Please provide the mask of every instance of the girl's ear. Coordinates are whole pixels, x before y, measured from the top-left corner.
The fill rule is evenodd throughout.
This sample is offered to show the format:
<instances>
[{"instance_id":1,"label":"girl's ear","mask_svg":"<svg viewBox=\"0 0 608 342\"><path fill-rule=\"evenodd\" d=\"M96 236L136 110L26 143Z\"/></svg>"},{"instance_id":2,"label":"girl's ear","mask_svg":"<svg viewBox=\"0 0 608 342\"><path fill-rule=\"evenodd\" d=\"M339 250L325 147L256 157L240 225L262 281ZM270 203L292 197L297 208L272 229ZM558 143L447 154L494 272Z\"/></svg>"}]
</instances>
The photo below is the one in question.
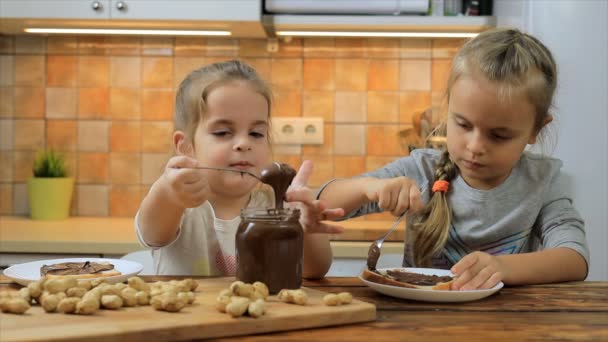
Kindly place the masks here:
<instances>
[{"instance_id":1,"label":"girl's ear","mask_svg":"<svg viewBox=\"0 0 608 342\"><path fill-rule=\"evenodd\" d=\"M541 130L548 124L553 121L553 116L549 114L545 117L541 127L536 131L533 134L530 138L528 142L528 144L535 144L537 139L537 137Z\"/></svg>"},{"instance_id":2,"label":"girl's ear","mask_svg":"<svg viewBox=\"0 0 608 342\"><path fill-rule=\"evenodd\" d=\"M193 157L193 147L191 142L186 138L186 134L182 131L175 131L173 135L173 142L175 150L178 155L183 155Z\"/></svg>"}]
</instances>

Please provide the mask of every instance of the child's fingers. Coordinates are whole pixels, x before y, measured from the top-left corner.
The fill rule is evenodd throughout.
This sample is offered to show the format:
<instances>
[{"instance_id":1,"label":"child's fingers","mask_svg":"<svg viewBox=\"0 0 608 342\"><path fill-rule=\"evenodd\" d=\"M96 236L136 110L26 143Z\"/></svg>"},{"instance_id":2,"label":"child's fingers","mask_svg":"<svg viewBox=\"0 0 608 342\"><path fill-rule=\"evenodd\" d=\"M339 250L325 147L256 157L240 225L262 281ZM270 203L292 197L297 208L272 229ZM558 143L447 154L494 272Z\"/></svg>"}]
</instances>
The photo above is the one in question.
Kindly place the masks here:
<instances>
[{"instance_id":1,"label":"child's fingers","mask_svg":"<svg viewBox=\"0 0 608 342\"><path fill-rule=\"evenodd\" d=\"M296 175L293 179L291 184L290 187L296 188L306 186L307 182L311 175L313 170L313 165L312 161L308 160L305 160L300 167Z\"/></svg>"},{"instance_id":2,"label":"child's fingers","mask_svg":"<svg viewBox=\"0 0 608 342\"><path fill-rule=\"evenodd\" d=\"M479 258L475 253L471 253L473 254L469 254L464 257L457 263L452 267L450 271L455 275L459 275L476 264Z\"/></svg>"},{"instance_id":3,"label":"child's fingers","mask_svg":"<svg viewBox=\"0 0 608 342\"><path fill-rule=\"evenodd\" d=\"M340 218L344 216L345 212L343 208L335 208L333 209L329 209L323 210L322 215L324 220L332 220Z\"/></svg>"},{"instance_id":4,"label":"child's fingers","mask_svg":"<svg viewBox=\"0 0 608 342\"><path fill-rule=\"evenodd\" d=\"M176 156L171 158L170 158L168 162L167 163L167 168L183 168L194 167L198 166L198 162L196 159L185 156Z\"/></svg>"},{"instance_id":5,"label":"child's fingers","mask_svg":"<svg viewBox=\"0 0 608 342\"><path fill-rule=\"evenodd\" d=\"M296 201L305 203L310 206L313 202L314 198L311 190L306 187L300 187L298 188L292 188L287 191L284 199L288 202L294 202Z\"/></svg>"},{"instance_id":6,"label":"child's fingers","mask_svg":"<svg viewBox=\"0 0 608 342\"><path fill-rule=\"evenodd\" d=\"M493 274L492 275L480 288L481 289L488 289L492 288L502 281L502 274L499 272L497 272Z\"/></svg>"},{"instance_id":7,"label":"child's fingers","mask_svg":"<svg viewBox=\"0 0 608 342\"><path fill-rule=\"evenodd\" d=\"M405 212L411 206L410 202L410 198L409 189L407 188L402 188L398 196L398 200L396 205L392 212L393 215L398 216L399 216Z\"/></svg>"},{"instance_id":8,"label":"child's fingers","mask_svg":"<svg viewBox=\"0 0 608 342\"><path fill-rule=\"evenodd\" d=\"M478 289L491 277L493 273L489 268L485 267L478 272L476 272L475 276L466 283L460 287L463 290L473 290Z\"/></svg>"}]
</instances>

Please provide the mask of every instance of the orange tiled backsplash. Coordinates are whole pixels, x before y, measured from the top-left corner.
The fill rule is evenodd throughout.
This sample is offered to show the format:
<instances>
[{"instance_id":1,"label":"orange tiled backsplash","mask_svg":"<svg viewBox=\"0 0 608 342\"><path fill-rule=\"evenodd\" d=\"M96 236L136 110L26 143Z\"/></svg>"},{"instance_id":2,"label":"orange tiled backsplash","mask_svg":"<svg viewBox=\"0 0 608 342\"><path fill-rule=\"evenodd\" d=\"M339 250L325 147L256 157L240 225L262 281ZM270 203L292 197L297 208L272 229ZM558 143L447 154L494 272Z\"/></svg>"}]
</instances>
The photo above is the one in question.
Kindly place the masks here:
<instances>
[{"instance_id":1,"label":"orange tiled backsplash","mask_svg":"<svg viewBox=\"0 0 608 342\"><path fill-rule=\"evenodd\" d=\"M313 188L334 177L347 177L373 169L408 153L399 143L398 131L411 125L411 114L440 103L452 56L463 40L419 39L295 39L287 43L281 41L278 53L267 53L265 40L252 39L166 38L147 37L0 36L0 215L27 215L29 211L25 181L32 175L31 166L37 150L51 147L67 156L70 174L77 179L71 211L74 216L133 216L143 196L161 172L172 151L171 143L173 103L176 86L188 72L207 63L239 57L252 65L272 84L275 94L274 116L293 117L307 116L322 117L325 123L324 145L274 146L275 158L296 167L305 159L314 160L315 172L309 184ZM387 219L387 215L371 215L365 219Z\"/></svg>"}]
</instances>

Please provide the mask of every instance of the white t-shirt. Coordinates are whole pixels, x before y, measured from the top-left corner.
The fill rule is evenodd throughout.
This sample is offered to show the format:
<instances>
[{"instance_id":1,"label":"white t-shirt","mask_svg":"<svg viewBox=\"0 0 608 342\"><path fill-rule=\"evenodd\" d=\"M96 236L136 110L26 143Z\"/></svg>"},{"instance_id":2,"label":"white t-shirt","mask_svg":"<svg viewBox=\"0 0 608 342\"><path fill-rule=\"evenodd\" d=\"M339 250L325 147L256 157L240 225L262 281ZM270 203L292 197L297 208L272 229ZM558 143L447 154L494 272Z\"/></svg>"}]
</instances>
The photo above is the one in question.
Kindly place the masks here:
<instances>
[{"instance_id":1,"label":"white t-shirt","mask_svg":"<svg viewBox=\"0 0 608 342\"><path fill-rule=\"evenodd\" d=\"M135 229L140 245L150 248L153 257L155 274L162 275L190 275L213 276L233 276L236 272L236 259L235 240L236 232L241 221L240 216L228 220L224 220L216 218L213 208L208 201L196 208L187 208L182 217L179 229L175 239L164 246L159 247L146 244L143 240L137 218L139 211L135 217ZM251 198L247 207L255 207L268 208L274 206L274 195L271 189L265 185L252 191Z\"/></svg>"}]
</instances>

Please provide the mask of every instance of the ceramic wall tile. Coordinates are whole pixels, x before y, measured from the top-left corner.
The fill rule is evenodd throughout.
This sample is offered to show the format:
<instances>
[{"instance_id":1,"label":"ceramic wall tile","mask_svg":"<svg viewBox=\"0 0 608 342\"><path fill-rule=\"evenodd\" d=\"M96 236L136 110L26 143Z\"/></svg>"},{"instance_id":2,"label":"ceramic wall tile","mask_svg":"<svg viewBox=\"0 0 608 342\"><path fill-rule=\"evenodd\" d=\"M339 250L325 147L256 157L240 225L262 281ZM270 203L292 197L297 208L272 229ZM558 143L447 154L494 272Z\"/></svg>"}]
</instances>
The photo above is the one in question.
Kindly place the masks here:
<instances>
[{"instance_id":1,"label":"ceramic wall tile","mask_svg":"<svg viewBox=\"0 0 608 342\"><path fill-rule=\"evenodd\" d=\"M380 122L385 123L395 123L399 122L399 93L395 92L383 92L371 91L367 93L367 123L376 123Z\"/></svg>"},{"instance_id":2,"label":"ceramic wall tile","mask_svg":"<svg viewBox=\"0 0 608 342\"><path fill-rule=\"evenodd\" d=\"M49 55L46 59L46 83L47 87L72 87L76 86L76 82L78 79L78 56Z\"/></svg>"},{"instance_id":3,"label":"ceramic wall tile","mask_svg":"<svg viewBox=\"0 0 608 342\"><path fill-rule=\"evenodd\" d=\"M46 126L47 138L46 145L47 147L57 151L75 151L78 137L77 132L77 120L46 120Z\"/></svg>"},{"instance_id":4,"label":"ceramic wall tile","mask_svg":"<svg viewBox=\"0 0 608 342\"><path fill-rule=\"evenodd\" d=\"M274 90L274 105L272 111L272 117L298 117L302 116L302 92L298 90L284 89L279 88Z\"/></svg>"},{"instance_id":5,"label":"ceramic wall tile","mask_svg":"<svg viewBox=\"0 0 608 342\"><path fill-rule=\"evenodd\" d=\"M400 90L429 91L431 88L431 62L428 60L418 60L409 59L400 61Z\"/></svg>"},{"instance_id":6,"label":"ceramic wall tile","mask_svg":"<svg viewBox=\"0 0 608 342\"><path fill-rule=\"evenodd\" d=\"M302 116L307 117L321 117L325 121L334 121L335 92L329 91L303 91L302 99L303 98Z\"/></svg>"},{"instance_id":7,"label":"ceramic wall tile","mask_svg":"<svg viewBox=\"0 0 608 342\"><path fill-rule=\"evenodd\" d=\"M78 215L83 216L108 216L109 212L109 185L87 185L83 184L81 185L77 185L78 199Z\"/></svg>"},{"instance_id":8,"label":"ceramic wall tile","mask_svg":"<svg viewBox=\"0 0 608 342\"><path fill-rule=\"evenodd\" d=\"M43 87L45 84L45 56L37 55L17 55L15 58L15 86L34 87Z\"/></svg>"},{"instance_id":9,"label":"ceramic wall tile","mask_svg":"<svg viewBox=\"0 0 608 342\"><path fill-rule=\"evenodd\" d=\"M42 87L16 87L14 90L14 114L15 118L43 118L45 115L45 107L46 89Z\"/></svg>"},{"instance_id":10,"label":"ceramic wall tile","mask_svg":"<svg viewBox=\"0 0 608 342\"><path fill-rule=\"evenodd\" d=\"M367 89L367 84L369 61L365 59L336 59L335 66L335 86L336 90L362 91Z\"/></svg>"},{"instance_id":11,"label":"ceramic wall tile","mask_svg":"<svg viewBox=\"0 0 608 342\"><path fill-rule=\"evenodd\" d=\"M46 88L46 118L52 119L61 118L77 118L77 98L78 96L76 88Z\"/></svg>"},{"instance_id":12,"label":"ceramic wall tile","mask_svg":"<svg viewBox=\"0 0 608 342\"><path fill-rule=\"evenodd\" d=\"M2 150L4 151L0 151L0 161L2 166L0 169L0 183L9 183L13 182L14 164L14 151L6 151Z\"/></svg>"},{"instance_id":13,"label":"ceramic wall tile","mask_svg":"<svg viewBox=\"0 0 608 342\"><path fill-rule=\"evenodd\" d=\"M9 119L0 119L0 151L10 151L14 149L14 140L15 120Z\"/></svg>"},{"instance_id":14,"label":"ceramic wall tile","mask_svg":"<svg viewBox=\"0 0 608 342\"><path fill-rule=\"evenodd\" d=\"M46 38L42 36L34 35L16 35L15 38L15 50L16 54L21 55L43 55L46 51Z\"/></svg>"},{"instance_id":15,"label":"ceramic wall tile","mask_svg":"<svg viewBox=\"0 0 608 342\"><path fill-rule=\"evenodd\" d=\"M0 118L15 118L15 91L13 87L0 87Z\"/></svg>"},{"instance_id":16,"label":"ceramic wall tile","mask_svg":"<svg viewBox=\"0 0 608 342\"><path fill-rule=\"evenodd\" d=\"M94 87L107 87L109 84L109 57L103 56L80 56L79 59L78 82L79 87L93 88Z\"/></svg>"},{"instance_id":17,"label":"ceramic wall tile","mask_svg":"<svg viewBox=\"0 0 608 342\"><path fill-rule=\"evenodd\" d=\"M206 41L207 39L204 37L175 37L174 44L174 56L203 56L205 51Z\"/></svg>"},{"instance_id":18,"label":"ceramic wall tile","mask_svg":"<svg viewBox=\"0 0 608 342\"><path fill-rule=\"evenodd\" d=\"M11 215L13 212L13 184L0 184L0 215Z\"/></svg>"},{"instance_id":19,"label":"ceramic wall tile","mask_svg":"<svg viewBox=\"0 0 608 342\"><path fill-rule=\"evenodd\" d=\"M398 136L399 127L394 125L368 125L367 138L368 143L367 146L367 155L374 155L383 156L390 155L400 155L402 151L399 141L399 134Z\"/></svg>"},{"instance_id":20,"label":"ceramic wall tile","mask_svg":"<svg viewBox=\"0 0 608 342\"><path fill-rule=\"evenodd\" d=\"M109 205L110 211L109 215L115 217L135 217L135 216L143 198L141 191L141 187L138 185L126 186L128 185L114 185L110 187L110 203Z\"/></svg>"},{"instance_id":21,"label":"ceramic wall tile","mask_svg":"<svg viewBox=\"0 0 608 342\"><path fill-rule=\"evenodd\" d=\"M172 122L173 120L175 97L175 92L171 90L157 89L143 89L141 93L141 120L163 120Z\"/></svg>"},{"instance_id":22,"label":"ceramic wall tile","mask_svg":"<svg viewBox=\"0 0 608 342\"><path fill-rule=\"evenodd\" d=\"M366 154L366 126L362 124L336 124L334 128L334 155L351 155L358 156Z\"/></svg>"},{"instance_id":23,"label":"ceramic wall tile","mask_svg":"<svg viewBox=\"0 0 608 342\"><path fill-rule=\"evenodd\" d=\"M153 184L164 171L166 165L172 154L173 153L143 153L141 161L142 177L142 183L145 185L149 185Z\"/></svg>"},{"instance_id":24,"label":"ceramic wall tile","mask_svg":"<svg viewBox=\"0 0 608 342\"><path fill-rule=\"evenodd\" d=\"M78 88L78 117L81 119L110 119L109 110L109 89L105 87L99 87L95 88Z\"/></svg>"},{"instance_id":25,"label":"ceramic wall tile","mask_svg":"<svg viewBox=\"0 0 608 342\"><path fill-rule=\"evenodd\" d=\"M13 166L14 164L13 173L13 182L26 182L29 178L33 176L33 170L32 170L37 151L31 150L26 151L15 151L13 155Z\"/></svg>"},{"instance_id":26,"label":"ceramic wall tile","mask_svg":"<svg viewBox=\"0 0 608 342\"><path fill-rule=\"evenodd\" d=\"M174 150L172 137L174 129L172 122L141 122L141 151L145 153L166 153Z\"/></svg>"},{"instance_id":27,"label":"ceramic wall tile","mask_svg":"<svg viewBox=\"0 0 608 342\"><path fill-rule=\"evenodd\" d=\"M353 92L339 91L335 93L335 111L334 116L335 122L363 123L367 121L367 92Z\"/></svg>"},{"instance_id":28,"label":"ceramic wall tile","mask_svg":"<svg viewBox=\"0 0 608 342\"><path fill-rule=\"evenodd\" d=\"M15 56L11 55L0 55L0 86L4 87L5 86L13 86L15 82Z\"/></svg>"},{"instance_id":29,"label":"ceramic wall tile","mask_svg":"<svg viewBox=\"0 0 608 342\"><path fill-rule=\"evenodd\" d=\"M147 36L142 38L142 55L153 56L172 56L174 53L174 37L163 37Z\"/></svg>"},{"instance_id":30,"label":"ceramic wall tile","mask_svg":"<svg viewBox=\"0 0 608 342\"><path fill-rule=\"evenodd\" d=\"M124 122L113 122L110 127L110 148L111 152L139 152L141 149L141 123L138 121L126 121Z\"/></svg>"},{"instance_id":31,"label":"ceramic wall tile","mask_svg":"<svg viewBox=\"0 0 608 342\"><path fill-rule=\"evenodd\" d=\"M365 172L365 156L334 156L334 178L349 178L360 174Z\"/></svg>"},{"instance_id":32,"label":"ceramic wall tile","mask_svg":"<svg viewBox=\"0 0 608 342\"><path fill-rule=\"evenodd\" d=\"M14 147L16 151L29 150L38 150L45 147L45 121L41 119L35 120L15 120Z\"/></svg>"},{"instance_id":33,"label":"ceramic wall tile","mask_svg":"<svg viewBox=\"0 0 608 342\"><path fill-rule=\"evenodd\" d=\"M80 152L78 158L78 172L77 183L82 184L105 184L109 179L109 156L107 153L89 152Z\"/></svg>"},{"instance_id":34,"label":"ceramic wall tile","mask_svg":"<svg viewBox=\"0 0 608 342\"><path fill-rule=\"evenodd\" d=\"M382 60L376 59L370 61L368 68L368 84L367 89L370 90L385 91L398 90L399 86L399 64L398 60L389 59L387 60Z\"/></svg>"},{"instance_id":35,"label":"ceramic wall tile","mask_svg":"<svg viewBox=\"0 0 608 342\"><path fill-rule=\"evenodd\" d=\"M128 185L139 184L141 180L141 153L124 153L110 153L110 182L113 184L117 184Z\"/></svg>"},{"instance_id":36,"label":"ceramic wall tile","mask_svg":"<svg viewBox=\"0 0 608 342\"><path fill-rule=\"evenodd\" d=\"M79 151L88 152L109 152L109 134L110 122L106 121L89 121L79 120L77 130L78 138L78 142L77 146Z\"/></svg>"},{"instance_id":37,"label":"ceramic wall tile","mask_svg":"<svg viewBox=\"0 0 608 342\"><path fill-rule=\"evenodd\" d=\"M140 89L134 88L111 88L110 91L109 113L111 118L117 120L138 120L141 116Z\"/></svg>"},{"instance_id":38,"label":"ceramic wall tile","mask_svg":"<svg viewBox=\"0 0 608 342\"><path fill-rule=\"evenodd\" d=\"M170 57L142 57L142 86L146 88L171 88L173 83L173 59Z\"/></svg>"},{"instance_id":39,"label":"ceramic wall tile","mask_svg":"<svg viewBox=\"0 0 608 342\"><path fill-rule=\"evenodd\" d=\"M134 57L112 56L110 59L110 85L114 87L140 87L141 83L141 66L142 62L140 57Z\"/></svg>"},{"instance_id":40,"label":"ceramic wall tile","mask_svg":"<svg viewBox=\"0 0 608 342\"><path fill-rule=\"evenodd\" d=\"M271 66L271 82L274 86L289 89L300 89L302 85L302 60L290 58L288 59L273 59Z\"/></svg>"},{"instance_id":41,"label":"ceramic wall tile","mask_svg":"<svg viewBox=\"0 0 608 342\"><path fill-rule=\"evenodd\" d=\"M309 59L304 60L303 67L303 85L305 90L332 90L335 88L334 75L335 63L333 59L307 58Z\"/></svg>"}]
</instances>

